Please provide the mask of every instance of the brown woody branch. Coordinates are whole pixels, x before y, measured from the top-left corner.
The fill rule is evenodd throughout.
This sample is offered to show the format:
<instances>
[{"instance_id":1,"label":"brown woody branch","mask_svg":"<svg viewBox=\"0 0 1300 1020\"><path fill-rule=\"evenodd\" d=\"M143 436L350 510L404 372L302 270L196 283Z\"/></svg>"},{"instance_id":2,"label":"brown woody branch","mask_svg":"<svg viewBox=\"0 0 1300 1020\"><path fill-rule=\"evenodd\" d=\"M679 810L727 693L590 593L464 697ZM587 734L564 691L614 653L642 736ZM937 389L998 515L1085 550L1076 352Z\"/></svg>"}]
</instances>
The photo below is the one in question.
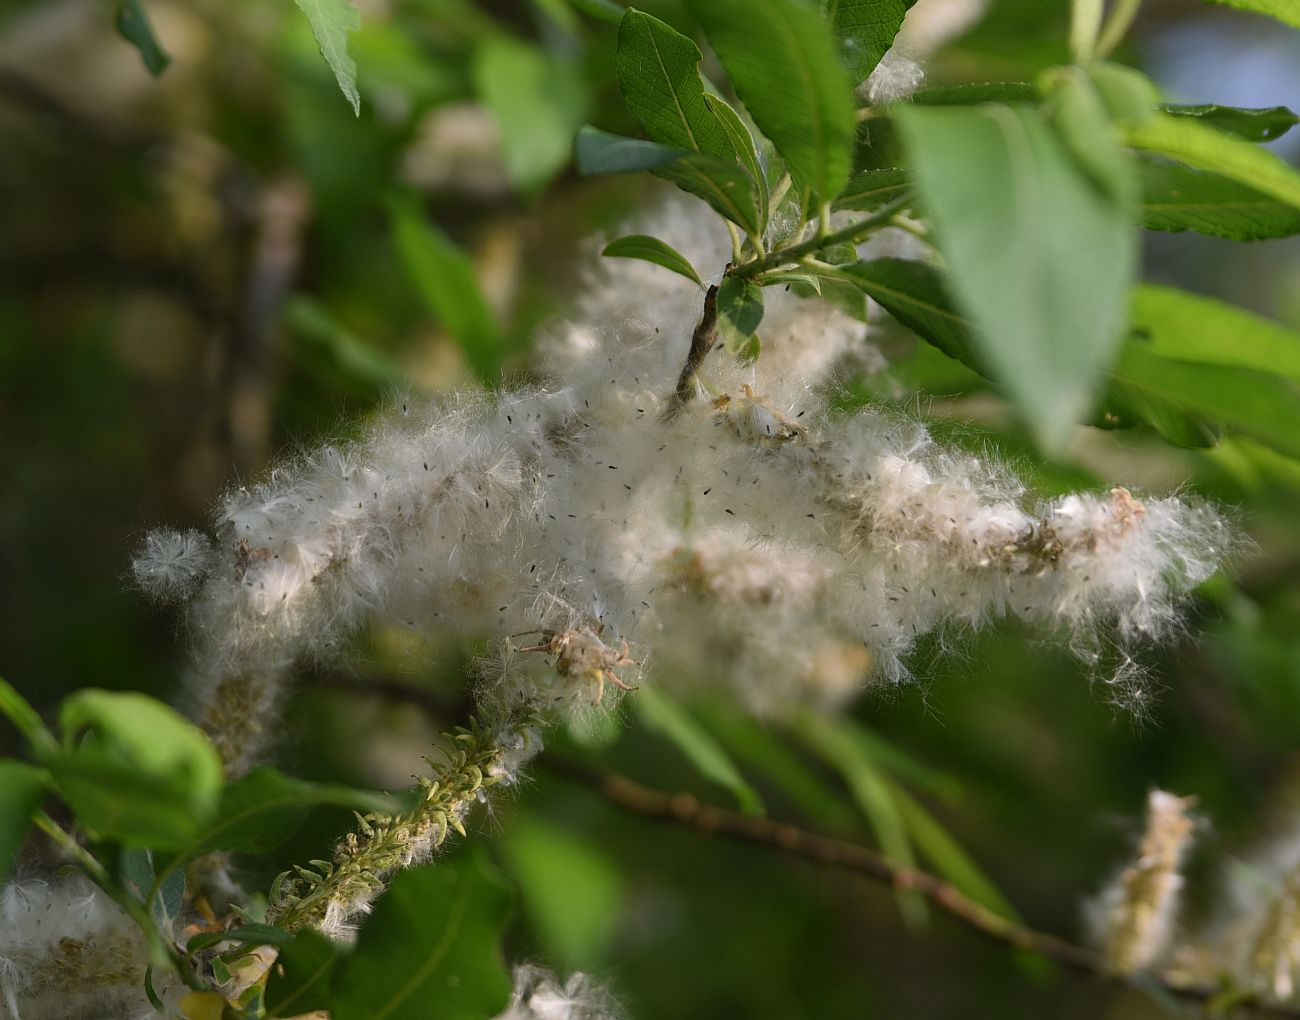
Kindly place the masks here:
<instances>
[{"instance_id":1,"label":"brown woody branch","mask_svg":"<svg viewBox=\"0 0 1300 1020\"><path fill-rule=\"evenodd\" d=\"M1156 974L1133 977L1106 972L1099 953L1050 934L1021 925L975 902L952 885L931 874L896 864L864 846L802 830L792 825L705 804L689 793L669 794L642 785L622 775L547 755L539 760L547 770L586 787L629 812L699 832L774 849L831 868L849 871L900 890L914 891L962 923L996 942L1040 954L1072 969L1108 980L1138 985L1149 982L1182 999L1202 1003L1228 999L1238 1007L1278 1016L1300 1017L1300 1010L1251 998L1231 998L1223 987L1189 984L1172 974Z\"/></svg>"}]
</instances>

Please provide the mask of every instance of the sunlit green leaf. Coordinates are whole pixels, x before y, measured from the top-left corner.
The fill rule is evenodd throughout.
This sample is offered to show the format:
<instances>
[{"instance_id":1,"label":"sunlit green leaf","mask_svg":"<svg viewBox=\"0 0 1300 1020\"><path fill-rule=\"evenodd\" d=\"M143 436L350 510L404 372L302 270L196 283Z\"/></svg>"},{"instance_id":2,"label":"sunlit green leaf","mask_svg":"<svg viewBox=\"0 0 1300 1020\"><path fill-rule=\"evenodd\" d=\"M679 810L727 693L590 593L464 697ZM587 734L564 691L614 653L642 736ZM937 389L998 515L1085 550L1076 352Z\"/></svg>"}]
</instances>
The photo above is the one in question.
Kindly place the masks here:
<instances>
[{"instance_id":1,"label":"sunlit green leaf","mask_svg":"<svg viewBox=\"0 0 1300 1020\"><path fill-rule=\"evenodd\" d=\"M1155 285L1142 285L1134 289L1131 320L1132 329L1150 353L1173 360L1255 369L1300 382L1300 333L1233 305L1175 288Z\"/></svg>"},{"instance_id":2,"label":"sunlit green leaf","mask_svg":"<svg viewBox=\"0 0 1300 1020\"><path fill-rule=\"evenodd\" d=\"M797 187L807 187L827 201L840 191L850 172L854 122L851 84L836 53L838 48L829 28L813 7L798 0L688 0L687 5L701 24L747 110L784 159Z\"/></svg>"},{"instance_id":3,"label":"sunlit green leaf","mask_svg":"<svg viewBox=\"0 0 1300 1020\"><path fill-rule=\"evenodd\" d=\"M348 34L360 28L361 21L359 13L348 0L293 0L298 8L306 15L317 43L341 90L357 115L360 109L360 98L357 86L357 67L348 52Z\"/></svg>"},{"instance_id":4,"label":"sunlit green leaf","mask_svg":"<svg viewBox=\"0 0 1300 1020\"><path fill-rule=\"evenodd\" d=\"M1145 159L1140 163L1143 191L1141 206L1143 225L1151 230L1172 231L1192 230L1200 233L1243 241L1277 238L1300 233L1300 209L1219 174L1196 170L1177 163Z\"/></svg>"},{"instance_id":5,"label":"sunlit green leaf","mask_svg":"<svg viewBox=\"0 0 1300 1020\"><path fill-rule=\"evenodd\" d=\"M1296 28L1300 28L1300 5L1293 0L1209 0L1209 2L1271 17Z\"/></svg>"},{"instance_id":6,"label":"sunlit green leaf","mask_svg":"<svg viewBox=\"0 0 1300 1020\"><path fill-rule=\"evenodd\" d=\"M1152 412L1147 402L1154 402L1156 408L1169 405L1201 416L1256 439L1294 457L1300 457L1300 434L1295 425L1300 419L1300 392L1295 383L1271 374L1250 369L1167 359L1158 355L1136 342L1125 345L1112 370L1113 388L1120 390L1110 398L1127 410L1148 417Z\"/></svg>"},{"instance_id":7,"label":"sunlit green leaf","mask_svg":"<svg viewBox=\"0 0 1300 1020\"><path fill-rule=\"evenodd\" d=\"M1126 130L1126 143L1136 148L1158 153L1200 169L1219 173L1300 209L1300 172L1272 153L1248 141L1204 125L1193 118L1162 114Z\"/></svg>"},{"instance_id":8,"label":"sunlit green leaf","mask_svg":"<svg viewBox=\"0 0 1300 1020\"><path fill-rule=\"evenodd\" d=\"M897 114L916 167L918 187L951 270L954 295L979 325L976 342L1005 390L1046 449L1060 449L1072 424L1089 413L1097 386L1122 336L1128 289L1136 265L1136 237L1128 209L1083 175L1038 112L1026 108L986 106L955 109L911 107Z\"/></svg>"},{"instance_id":9,"label":"sunlit green leaf","mask_svg":"<svg viewBox=\"0 0 1300 1020\"><path fill-rule=\"evenodd\" d=\"M695 269L685 257L665 242L647 235L629 235L614 240L604 247L601 254L608 257L618 257L644 260L660 266L689 279L698 285L702 283Z\"/></svg>"},{"instance_id":10,"label":"sunlit green leaf","mask_svg":"<svg viewBox=\"0 0 1300 1020\"><path fill-rule=\"evenodd\" d=\"M65 736L65 748L45 761L55 779L60 794L83 822L100 836L130 846L172 850L184 844L215 811L222 784L221 762L213 746L197 727L160 702L140 693L83 689L63 701L59 721ZM82 729L89 731L79 739L74 738Z\"/></svg>"},{"instance_id":11,"label":"sunlit green leaf","mask_svg":"<svg viewBox=\"0 0 1300 1020\"><path fill-rule=\"evenodd\" d=\"M679 704L660 691L645 687L638 691L635 702L639 716L647 727L675 745L705 778L730 792L744 812L762 815L764 808L761 797L745 779L721 745Z\"/></svg>"}]
</instances>

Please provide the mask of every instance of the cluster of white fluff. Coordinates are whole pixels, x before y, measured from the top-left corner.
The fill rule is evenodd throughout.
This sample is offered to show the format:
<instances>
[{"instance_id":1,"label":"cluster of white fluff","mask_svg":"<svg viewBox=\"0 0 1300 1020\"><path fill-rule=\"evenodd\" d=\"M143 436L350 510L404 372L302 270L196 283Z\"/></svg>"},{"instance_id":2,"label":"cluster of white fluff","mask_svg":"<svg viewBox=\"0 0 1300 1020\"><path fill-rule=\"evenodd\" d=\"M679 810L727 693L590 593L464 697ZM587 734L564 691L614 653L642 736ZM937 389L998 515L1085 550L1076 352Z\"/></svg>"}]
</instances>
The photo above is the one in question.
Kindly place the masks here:
<instances>
[{"instance_id":1,"label":"cluster of white fluff","mask_svg":"<svg viewBox=\"0 0 1300 1020\"><path fill-rule=\"evenodd\" d=\"M583 973L575 973L562 983L550 972L532 965L525 964L514 968L514 988L511 1006L495 1020L621 1020L624 1014L615 1000L602 986Z\"/></svg>"},{"instance_id":2,"label":"cluster of white fluff","mask_svg":"<svg viewBox=\"0 0 1300 1020\"><path fill-rule=\"evenodd\" d=\"M142 933L120 908L86 879L74 876L50 881L26 880L10 882L0 893L0 1016L7 1020L62 1020L93 1017L99 1020L139 1020L159 1017L143 989L148 956ZM167 974L153 973L153 984L168 1012L162 1015L180 1017L174 1008L185 990Z\"/></svg>"},{"instance_id":3,"label":"cluster of white fluff","mask_svg":"<svg viewBox=\"0 0 1300 1020\"><path fill-rule=\"evenodd\" d=\"M659 677L721 686L760 712L807 700L840 704L871 678L905 678L905 659L921 637L1012 615L1061 628L1078 652L1101 667L1107 651L1170 633L1187 591L1212 573L1232 538L1213 511L1180 497L1138 500L1122 488L1036 503L998 458L942 447L918 421L881 409L839 415L828 406L835 378L874 357L862 324L824 303L768 289L761 358L748 364L717 348L700 369L707 391L669 418L664 413L704 298L694 285L647 263L606 259L587 274L571 318L551 326L540 340L544 385L507 393L462 392L428 403L396 400L360 441L306 452L279 463L260 484L227 493L216 510L213 546L160 532L148 541L135 564L140 584L161 597L190 589L201 574L187 617L194 640L196 710L236 772L251 761L278 676L297 658L328 656L365 623L491 638L507 653L498 674L517 668L534 677L560 658L556 641L581 633L608 659L609 671L558 670L589 705L613 676L633 680L647 668ZM663 237L715 275L727 260L726 235L688 208L673 205L639 229ZM514 740L520 753L540 745L530 732ZM1127 680L1132 661L1120 652L1120 676Z\"/></svg>"}]
</instances>

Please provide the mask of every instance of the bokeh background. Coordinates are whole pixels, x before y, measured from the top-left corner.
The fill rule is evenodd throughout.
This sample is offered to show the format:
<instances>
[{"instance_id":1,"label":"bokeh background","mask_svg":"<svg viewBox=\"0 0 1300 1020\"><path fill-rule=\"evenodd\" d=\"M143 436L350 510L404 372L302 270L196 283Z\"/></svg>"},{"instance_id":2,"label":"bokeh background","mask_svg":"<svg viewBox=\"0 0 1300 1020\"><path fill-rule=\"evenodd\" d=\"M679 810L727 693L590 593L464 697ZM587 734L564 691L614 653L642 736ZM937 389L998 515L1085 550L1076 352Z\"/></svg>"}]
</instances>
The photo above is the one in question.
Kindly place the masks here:
<instances>
[{"instance_id":1,"label":"bokeh background","mask_svg":"<svg viewBox=\"0 0 1300 1020\"><path fill-rule=\"evenodd\" d=\"M185 660L180 622L129 590L129 553L150 526L200 527L217 493L261 472L274 452L347 434L393 394L475 384L484 371L528 379L530 334L564 307L593 251L584 241L658 195L649 179L578 179L568 157L579 124L636 133L612 82L613 25L589 14L596 0L358 0L364 28L352 38L363 104L358 118L343 101L300 15L287 0L148 0L147 8L172 65L157 79L114 31L109 0L5 0L0 14L0 671L43 708L76 687L138 688L172 698ZM1033 632L1007 626L964 644L959 657L920 656L914 685L864 694L853 710L890 774L919 800L1034 926L1078 937L1082 902L1123 858L1150 786L1196 795L1204 818L1189 891L1189 919L1212 918L1227 889L1268 881L1266 862L1300 854L1300 466L1241 439L1204 452L1174 450L1146 433L1080 430L1068 459L1044 464L996 398L963 369L883 326L888 370L847 384L847 398L921 407L954 442L996 443L1046 492L1115 482L1146 490L1184 486L1231 505L1256 544L1192 606L1191 636L1153 659L1160 697L1145 722L1114 713L1069 658ZM545 769L477 825L477 839L518 893L507 955L606 978L636 1018L1141 1017L1162 1015L1170 1004L1080 978L985 941L942 916L904 916L890 891L790 859L630 817ZM463 720L471 646L424 647L374 632L338 670L305 675L284 715L277 764L305 775L383 786L404 785L439 730ZM1300 33L1192 0L1148 2L1123 56L1152 75L1173 101L1300 106ZM954 36L926 61L930 83L1025 79L1065 57L1065 4L1055 0L922 0L917 8ZM1246 245L1175 234L1149 239L1146 276L1233 301L1300 328L1300 248L1295 239ZM561 753L601 761L654 786L729 802L628 709L618 727L561 736ZM798 801L746 766L773 815L870 841L841 781L778 731L831 796L830 806ZM442 272L419 253L430 243L470 266L491 318L458 336L435 313ZM322 813L284 857L318 857L348 819ZM691 21L672 2L643 5L688 32ZM390 696L405 687L428 693L433 711ZM1300 131L1274 144L1286 158L1300 158ZM700 718L726 717L727 706L699 704ZM729 736L742 764L757 745Z\"/></svg>"}]
</instances>

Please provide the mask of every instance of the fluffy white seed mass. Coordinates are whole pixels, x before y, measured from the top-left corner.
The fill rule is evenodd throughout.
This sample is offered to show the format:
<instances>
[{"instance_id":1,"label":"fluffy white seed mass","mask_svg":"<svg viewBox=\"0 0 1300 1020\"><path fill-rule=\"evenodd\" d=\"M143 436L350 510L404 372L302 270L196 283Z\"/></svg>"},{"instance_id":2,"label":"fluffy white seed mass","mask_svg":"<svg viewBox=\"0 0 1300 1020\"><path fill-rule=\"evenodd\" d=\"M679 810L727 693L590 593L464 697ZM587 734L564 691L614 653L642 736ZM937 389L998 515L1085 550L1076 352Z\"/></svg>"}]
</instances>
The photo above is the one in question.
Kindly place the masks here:
<instances>
[{"instance_id":1,"label":"fluffy white seed mass","mask_svg":"<svg viewBox=\"0 0 1300 1020\"><path fill-rule=\"evenodd\" d=\"M615 1001L602 986L583 973L574 973L563 983L545 969L526 964L514 968L514 988L510 1007L495 1020L622 1020L624 1014Z\"/></svg>"},{"instance_id":2,"label":"fluffy white seed mass","mask_svg":"<svg viewBox=\"0 0 1300 1020\"><path fill-rule=\"evenodd\" d=\"M822 302L768 289L761 358L747 364L718 347L703 362L699 394L675 415L664 415L704 300L698 287L658 267L607 258L589 270L570 318L549 327L539 341L545 384L511 392L459 392L429 402L397 399L358 441L303 452L278 463L260 484L228 492L216 509L211 555L199 540L164 532L150 537L135 566L142 586L161 597L188 591L190 570L207 570L189 602L198 713L236 772L251 760L278 675L298 658L331 656L356 629L371 623L494 639L509 652L497 673L554 669L582 689L586 705L644 673L724 687L757 711L776 712L796 702L841 703L873 678L891 681L907 677L906 658L921 638L1012 616L1054 627L1090 662L1120 662L1117 697L1130 693L1131 662L1122 650L1175 629L1180 601L1215 570L1232 537L1213 510L1183 497L1138 498L1123 488L1037 501L997 457L943 447L917 421L884 409L839 413L830 406L836 379L878 361L863 324ZM703 268L724 266L728 239L693 211L670 205L637 229L663 237ZM539 745L529 733L516 742L519 761Z\"/></svg>"},{"instance_id":3,"label":"fluffy white seed mass","mask_svg":"<svg viewBox=\"0 0 1300 1020\"><path fill-rule=\"evenodd\" d=\"M31 880L14 881L0 889L0 1016L7 1020L63 1020L92 1017L107 1020L141 1020L166 1016L180 1018L175 1007L184 990L165 973L153 973L154 986L168 1012L160 1015L149 1002L143 987L148 955L141 931L116 904L84 878L77 876L49 881Z\"/></svg>"}]
</instances>

